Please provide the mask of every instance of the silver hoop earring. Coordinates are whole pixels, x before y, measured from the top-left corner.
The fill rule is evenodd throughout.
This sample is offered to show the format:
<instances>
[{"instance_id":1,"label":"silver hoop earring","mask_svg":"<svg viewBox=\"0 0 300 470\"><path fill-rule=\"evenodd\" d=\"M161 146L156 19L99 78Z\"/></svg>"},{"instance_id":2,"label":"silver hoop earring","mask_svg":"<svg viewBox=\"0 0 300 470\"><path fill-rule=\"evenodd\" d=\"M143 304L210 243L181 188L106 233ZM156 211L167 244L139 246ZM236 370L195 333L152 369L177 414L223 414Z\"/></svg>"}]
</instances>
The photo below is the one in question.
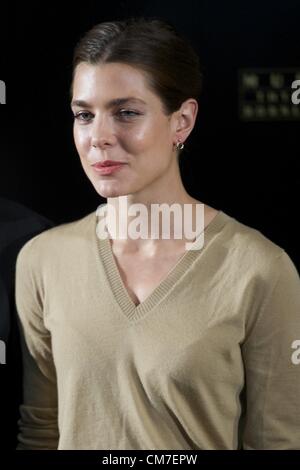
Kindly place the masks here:
<instances>
[{"instance_id":1,"label":"silver hoop earring","mask_svg":"<svg viewBox=\"0 0 300 470\"><path fill-rule=\"evenodd\" d=\"M183 143L179 141L176 143L176 149L182 150L184 147L184 143Z\"/></svg>"}]
</instances>

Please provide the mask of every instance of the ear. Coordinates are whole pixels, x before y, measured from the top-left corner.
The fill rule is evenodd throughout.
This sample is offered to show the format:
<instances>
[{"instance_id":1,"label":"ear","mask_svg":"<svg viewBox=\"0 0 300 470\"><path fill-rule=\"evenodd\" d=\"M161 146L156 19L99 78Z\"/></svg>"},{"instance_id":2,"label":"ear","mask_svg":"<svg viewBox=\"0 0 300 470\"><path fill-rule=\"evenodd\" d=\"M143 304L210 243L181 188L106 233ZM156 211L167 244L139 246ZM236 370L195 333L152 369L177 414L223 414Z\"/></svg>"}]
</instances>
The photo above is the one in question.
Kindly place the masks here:
<instances>
[{"instance_id":1,"label":"ear","mask_svg":"<svg viewBox=\"0 0 300 470\"><path fill-rule=\"evenodd\" d=\"M195 99L191 98L183 102L179 110L175 112L175 116L174 135L174 142L175 144L179 139L183 144L193 129L195 124L198 111L198 103Z\"/></svg>"}]
</instances>

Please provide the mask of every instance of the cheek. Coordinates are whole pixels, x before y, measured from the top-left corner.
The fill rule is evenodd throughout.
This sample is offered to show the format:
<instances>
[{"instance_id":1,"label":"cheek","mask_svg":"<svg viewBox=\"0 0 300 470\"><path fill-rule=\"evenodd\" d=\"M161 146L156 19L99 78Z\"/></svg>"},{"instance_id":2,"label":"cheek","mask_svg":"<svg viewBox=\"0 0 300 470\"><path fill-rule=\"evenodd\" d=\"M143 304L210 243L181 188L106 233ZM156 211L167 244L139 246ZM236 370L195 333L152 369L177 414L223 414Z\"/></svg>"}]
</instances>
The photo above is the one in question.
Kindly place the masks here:
<instances>
[{"instance_id":1,"label":"cheek","mask_svg":"<svg viewBox=\"0 0 300 470\"><path fill-rule=\"evenodd\" d=\"M88 148L88 141L87 137L83 131L74 125L73 130L73 136L75 145L78 152L80 156L84 156L81 154L86 151Z\"/></svg>"},{"instance_id":2,"label":"cheek","mask_svg":"<svg viewBox=\"0 0 300 470\"><path fill-rule=\"evenodd\" d=\"M131 153L136 154L140 153L145 152L152 149L157 145L161 146L162 141L166 140L165 128L163 124L158 121L151 120L135 126L129 127L127 129L123 129L119 134L121 144L125 149Z\"/></svg>"},{"instance_id":3,"label":"cheek","mask_svg":"<svg viewBox=\"0 0 300 470\"><path fill-rule=\"evenodd\" d=\"M132 128L126 132L121 132L119 141L124 150L134 155L143 152L147 146L149 138L148 134L146 130L142 128Z\"/></svg>"}]
</instances>

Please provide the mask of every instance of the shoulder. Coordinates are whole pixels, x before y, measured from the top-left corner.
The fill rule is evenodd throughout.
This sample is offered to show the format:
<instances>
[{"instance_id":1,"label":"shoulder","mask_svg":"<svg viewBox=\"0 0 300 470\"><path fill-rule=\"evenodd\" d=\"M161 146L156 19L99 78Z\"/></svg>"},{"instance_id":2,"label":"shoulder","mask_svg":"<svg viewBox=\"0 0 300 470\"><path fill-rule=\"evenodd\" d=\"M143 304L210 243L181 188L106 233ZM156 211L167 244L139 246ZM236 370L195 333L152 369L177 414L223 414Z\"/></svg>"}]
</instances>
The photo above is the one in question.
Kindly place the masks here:
<instances>
[{"instance_id":1,"label":"shoulder","mask_svg":"<svg viewBox=\"0 0 300 470\"><path fill-rule=\"evenodd\" d=\"M221 261L221 270L228 286L232 286L232 293L235 300L242 299L245 315L247 338L258 318L261 318L263 311L264 323L273 329L275 320L280 322L284 321L284 315L299 318L300 298L300 280L298 271L293 261L285 250L266 236L260 231L226 215L226 222L224 226L223 235L218 246L218 254Z\"/></svg>"},{"instance_id":2,"label":"shoulder","mask_svg":"<svg viewBox=\"0 0 300 470\"><path fill-rule=\"evenodd\" d=\"M225 268L228 272L235 273L236 278L241 280L247 278L248 280L254 278L258 281L262 282L266 281L268 285L273 285L283 273L293 277L297 277L297 270L292 260L283 247L278 245L259 230L244 223L225 213L225 222L219 244L219 248L224 255Z\"/></svg>"},{"instance_id":3,"label":"shoulder","mask_svg":"<svg viewBox=\"0 0 300 470\"><path fill-rule=\"evenodd\" d=\"M259 261L264 262L272 258L272 259L280 257L283 253L284 249L269 238L261 231L238 220L237 219L226 214L227 224L225 224L226 240L232 251L238 251L239 256L245 259L250 257L254 263Z\"/></svg>"},{"instance_id":4,"label":"shoulder","mask_svg":"<svg viewBox=\"0 0 300 470\"><path fill-rule=\"evenodd\" d=\"M42 263L53 263L57 260L61 259L62 260L70 253L78 251L78 246L83 243L86 243L93 233L93 224L95 224L96 217L94 211L78 220L72 222L64 223L46 230L33 237L23 246L18 255L17 264L24 263L37 266Z\"/></svg>"}]
</instances>

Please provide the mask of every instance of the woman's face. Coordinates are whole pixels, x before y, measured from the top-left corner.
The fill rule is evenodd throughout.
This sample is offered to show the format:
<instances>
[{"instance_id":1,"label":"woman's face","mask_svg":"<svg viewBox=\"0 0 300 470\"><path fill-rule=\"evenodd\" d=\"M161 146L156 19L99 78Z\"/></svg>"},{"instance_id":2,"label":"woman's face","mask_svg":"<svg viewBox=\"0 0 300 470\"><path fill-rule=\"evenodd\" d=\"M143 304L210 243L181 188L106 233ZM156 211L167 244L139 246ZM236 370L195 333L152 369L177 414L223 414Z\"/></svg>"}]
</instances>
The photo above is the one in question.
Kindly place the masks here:
<instances>
[{"instance_id":1,"label":"woman's face","mask_svg":"<svg viewBox=\"0 0 300 470\"><path fill-rule=\"evenodd\" d=\"M176 162L173 145L176 140L176 126L175 113L167 117L163 112L162 103L159 97L148 88L144 74L138 69L131 66L119 63L113 63L94 65L82 62L76 68L73 85L72 109L74 116L74 140L84 170L99 195L105 198L137 193L159 180ZM123 162L119 169L108 174L104 174L91 165L97 162L103 162L107 160Z\"/></svg>"}]
</instances>

